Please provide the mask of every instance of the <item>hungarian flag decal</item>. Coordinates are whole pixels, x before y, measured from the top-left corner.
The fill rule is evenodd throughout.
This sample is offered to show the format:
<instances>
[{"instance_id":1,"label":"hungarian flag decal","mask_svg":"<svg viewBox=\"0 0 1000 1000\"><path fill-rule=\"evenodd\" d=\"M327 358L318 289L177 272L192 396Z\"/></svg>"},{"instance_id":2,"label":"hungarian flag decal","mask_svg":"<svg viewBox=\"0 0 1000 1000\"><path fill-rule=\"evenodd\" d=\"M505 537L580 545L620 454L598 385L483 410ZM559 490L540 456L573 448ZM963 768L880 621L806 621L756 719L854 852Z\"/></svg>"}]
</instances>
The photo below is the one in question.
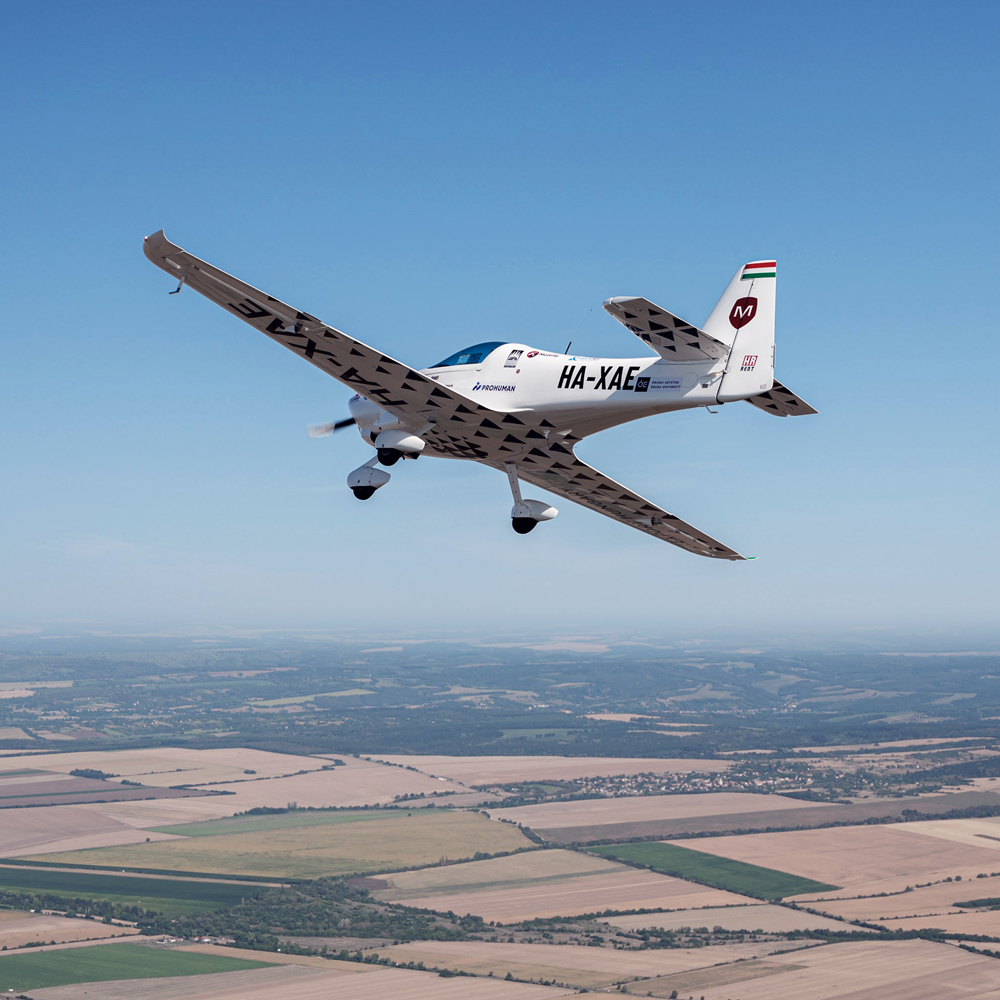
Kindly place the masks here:
<instances>
[{"instance_id":1,"label":"hungarian flag decal","mask_svg":"<svg viewBox=\"0 0 1000 1000\"><path fill-rule=\"evenodd\" d=\"M749 263L745 265L741 276L741 280L747 280L757 278L776 278L776 261L759 261L757 262Z\"/></svg>"}]
</instances>

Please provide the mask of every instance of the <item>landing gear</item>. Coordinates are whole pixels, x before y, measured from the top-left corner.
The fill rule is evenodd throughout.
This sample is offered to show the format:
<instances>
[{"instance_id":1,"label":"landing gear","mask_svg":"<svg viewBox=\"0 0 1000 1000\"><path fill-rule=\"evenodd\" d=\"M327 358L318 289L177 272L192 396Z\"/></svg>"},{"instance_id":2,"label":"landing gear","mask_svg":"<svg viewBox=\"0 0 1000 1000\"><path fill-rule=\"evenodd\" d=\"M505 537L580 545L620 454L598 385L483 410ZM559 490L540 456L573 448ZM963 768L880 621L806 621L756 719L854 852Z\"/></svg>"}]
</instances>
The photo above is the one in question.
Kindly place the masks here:
<instances>
[{"instance_id":1,"label":"landing gear","mask_svg":"<svg viewBox=\"0 0 1000 1000\"><path fill-rule=\"evenodd\" d=\"M373 458L347 476L347 484L358 500L369 500L377 490L389 482L390 474L376 467L377 458Z\"/></svg>"},{"instance_id":2,"label":"landing gear","mask_svg":"<svg viewBox=\"0 0 1000 1000\"><path fill-rule=\"evenodd\" d=\"M524 500L521 494L516 463L505 463L505 470L507 474L514 502L511 514L513 530L519 534L526 534L533 530L538 522L552 519L559 513L556 509L541 501L535 500Z\"/></svg>"},{"instance_id":3,"label":"landing gear","mask_svg":"<svg viewBox=\"0 0 1000 1000\"><path fill-rule=\"evenodd\" d=\"M377 452L377 456L379 463L385 466L390 467L404 457L402 452L393 448L378 448Z\"/></svg>"}]
</instances>

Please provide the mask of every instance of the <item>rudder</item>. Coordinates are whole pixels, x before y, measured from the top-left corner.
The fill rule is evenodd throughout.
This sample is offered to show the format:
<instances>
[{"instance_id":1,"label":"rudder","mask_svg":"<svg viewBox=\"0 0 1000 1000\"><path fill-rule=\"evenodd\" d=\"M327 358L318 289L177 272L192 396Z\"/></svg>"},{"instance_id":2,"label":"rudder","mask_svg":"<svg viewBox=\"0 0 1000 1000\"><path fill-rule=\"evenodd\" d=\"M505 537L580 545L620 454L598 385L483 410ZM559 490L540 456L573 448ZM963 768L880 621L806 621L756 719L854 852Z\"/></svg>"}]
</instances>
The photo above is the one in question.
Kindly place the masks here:
<instances>
[{"instance_id":1,"label":"rudder","mask_svg":"<svg viewBox=\"0 0 1000 1000\"><path fill-rule=\"evenodd\" d=\"M774 379L774 349L776 260L764 260L747 263L734 276L704 325L705 332L732 345L717 397L719 403L743 399L771 389Z\"/></svg>"}]
</instances>

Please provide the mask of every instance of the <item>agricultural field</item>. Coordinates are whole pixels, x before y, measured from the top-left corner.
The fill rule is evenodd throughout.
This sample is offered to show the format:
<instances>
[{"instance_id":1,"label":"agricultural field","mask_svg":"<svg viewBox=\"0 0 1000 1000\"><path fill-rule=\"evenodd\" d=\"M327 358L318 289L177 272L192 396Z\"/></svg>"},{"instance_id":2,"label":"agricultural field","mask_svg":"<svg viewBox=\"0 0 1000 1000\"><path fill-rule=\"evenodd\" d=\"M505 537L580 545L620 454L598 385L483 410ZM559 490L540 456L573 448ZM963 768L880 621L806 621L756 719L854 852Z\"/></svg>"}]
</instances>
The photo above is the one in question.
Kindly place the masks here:
<instances>
[{"instance_id":1,"label":"agricultural field","mask_svg":"<svg viewBox=\"0 0 1000 1000\"><path fill-rule=\"evenodd\" d=\"M43 941L60 943L74 941L105 939L114 936L131 936L139 933L135 928L124 926L109 926L97 921L66 917L54 914L31 913L14 910L0 910L0 948L8 950Z\"/></svg>"},{"instance_id":2,"label":"agricultural field","mask_svg":"<svg viewBox=\"0 0 1000 1000\"><path fill-rule=\"evenodd\" d=\"M954 915L962 917L968 925L965 929L970 933L986 933L975 929L988 919L988 911L974 907L960 907L955 904L986 897L1000 897L1000 871L991 877L954 881L950 875L948 881L940 880L928 885L919 884L909 891L899 890L885 894L852 894L839 893L800 897L798 901L812 909L848 920L859 920L872 923L890 922L887 926L895 927L897 921L907 918L919 918L922 922L919 926L944 926L933 922L944 915Z\"/></svg>"},{"instance_id":3,"label":"agricultural field","mask_svg":"<svg viewBox=\"0 0 1000 1000\"><path fill-rule=\"evenodd\" d=\"M594 853L645 866L668 875L692 880L710 886L762 899L776 899L800 894L834 890L838 887L774 869L746 863L672 844L654 842L648 843L625 844L591 848Z\"/></svg>"},{"instance_id":4,"label":"agricultural field","mask_svg":"<svg viewBox=\"0 0 1000 1000\"><path fill-rule=\"evenodd\" d=\"M474 812L424 809L410 812L389 810L377 819L355 822L289 827L183 838L137 845L44 855L44 860L77 865L111 865L120 867L228 875L307 878L378 871L432 864L440 860L468 858L479 852L493 854L534 846L515 826L493 822Z\"/></svg>"},{"instance_id":5,"label":"agricultural field","mask_svg":"<svg viewBox=\"0 0 1000 1000\"><path fill-rule=\"evenodd\" d=\"M509 971L514 978L592 989L604 988L623 981L664 975L752 957L770 946L753 942L698 948L631 950L567 945L473 941L422 941L383 948L378 952L397 962L422 962L427 966L469 972L479 976L504 977Z\"/></svg>"},{"instance_id":6,"label":"agricultural field","mask_svg":"<svg viewBox=\"0 0 1000 1000\"><path fill-rule=\"evenodd\" d=\"M43 898L54 897L67 902L75 901L104 900L130 907L141 905L144 912L152 911L172 917L232 906L266 888L268 883L249 883L143 876L58 868L41 868L2 866L0 870L0 890ZM52 909L66 909L56 900L40 904Z\"/></svg>"},{"instance_id":7,"label":"agricultural field","mask_svg":"<svg viewBox=\"0 0 1000 1000\"><path fill-rule=\"evenodd\" d=\"M102 982L100 1000L272 1000L276 997L293 997L297 1000L423 1000L550 1000L575 994L572 990L505 981L497 978L441 978L436 973L394 969L333 961L303 959L266 968L183 977ZM81 984L32 991L33 1000L94 1000L94 987ZM281 954L267 959L282 959ZM229 953L234 949L218 949Z\"/></svg>"},{"instance_id":8,"label":"agricultural field","mask_svg":"<svg viewBox=\"0 0 1000 1000\"><path fill-rule=\"evenodd\" d=\"M682 841L686 847L703 846L713 854L750 864L767 866L780 857L782 869L805 878L843 886L841 892L829 895L849 896L900 891L911 885L941 880L947 877L975 878L977 874L1000 870L1000 845L984 839L982 847L909 832L909 824L847 827L716 837L708 841Z\"/></svg>"},{"instance_id":9,"label":"agricultural field","mask_svg":"<svg viewBox=\"0 0 1000 1000\"><path fill-rule=\"evenodd\" d=\"M551 780L571 780L584 777L640 774L650 772L659 773L720 772L732 766L730 761L711 759L687 759L615 757L505 756L466 756L377 754L374 758L399 765L413 767L428 774L444 777L467 786L502 784L525 781Z\"/></svg>"},{"instance_id":10,"label":"agricultural field","mask_svg":"<svg viewBox=\"0 0 1000 1000\"><path fill-rule=\"evenodd\" d=\"M822 804L806 802L777 795L731 792L712 792L669 795L657 795L546 803L491 810L491 815L516 822L537 831L553 831L570 828L594 831L593 839L600 839L599 827L691 817L710 817L795 810L805 807L823 808Z\"/></svg>"},{"instance_id":11,"label":"agricultural field","mask_svg":"<svg viewBox=\"0 0 1000 1000\"><path fill-rule=\"evenodd\" d=\"M0 989L19 992L76 983L93 983L102 981L197 975L266 967L266 962L213 955L203 955L128 943L117 943L90 947L0 956Z\"/></svg>"},{"instance_id":12,"label":"agricultural field","mask_svg":"<svg viewBox=\"0 0 1000 1000\"><path fill-rule=\"evenodd\" d=\"M147 836L153 839L166 839L167 835L142 831L85 806L51 806L44 808L23 808L4 811L0 825L0 857L15 857L22 853L81 849L122 844L144 842Z\"/></svg>"},{"instance_id":13,"label":"agricultural field","mask_svg":"<svg viewBox=\"0 0 1000 1000\"><path fill-rule=\"evenodd\" d=\"M854 929L843 922L788 907L762 903L751 905L728 905L673 912L604 918L603 922L622 930L633 931L651 928L674 930L684 927L721 927L727 930L759 931L775 934L786 933L798 930L819 930L841 931Z\"/></svg>"},{"instance_id":14,"label":"agricultural field","mask_svg":"<svg viewBox=\"0 0 1000 1000\"><path fill-rule=\"evenodd\" d=\"M969 953L948 945L919 940L891 942L880 941L824 945L780 955L774 954L761 961L717 966L627 985L624 991L632 995L660 997L699 995L708 1000L726 1000L735 996L745 1000L864 1000L882 998L913 1000L983 1000L1000 998L1000 963L995 959Z\"/></svg>"},{"instance_id":15,"label":"agricultural field","mask_svg":"<svg viewBox=\"0 0 1000 1000\"><path fill-rule=\"evenodd\" d=\"M731 906L747 901L744 897L576 852L555 849L535 851L506 857L413 872L395 873L385 878L390 888L373 892L378 899L414 907L481 916L484 920L504 923L558 916L566 917L611 910Z\"/></svg>"}]
</instances>

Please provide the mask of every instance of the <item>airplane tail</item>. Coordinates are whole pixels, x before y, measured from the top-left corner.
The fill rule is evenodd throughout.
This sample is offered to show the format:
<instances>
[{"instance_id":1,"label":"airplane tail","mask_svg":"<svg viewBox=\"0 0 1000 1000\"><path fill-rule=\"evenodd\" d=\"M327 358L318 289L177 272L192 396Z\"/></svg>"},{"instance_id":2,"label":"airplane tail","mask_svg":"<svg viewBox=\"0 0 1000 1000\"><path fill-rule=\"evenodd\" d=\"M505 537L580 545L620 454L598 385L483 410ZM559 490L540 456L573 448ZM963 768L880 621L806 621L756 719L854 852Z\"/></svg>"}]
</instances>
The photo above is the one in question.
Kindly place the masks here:
<instances>
[{"instance_id":1,"label":"airplane tail","mask_svg":"<svg viewBox=\"0 0 1000 1000\"><path fill-rule=\"evenodd\" d=\"M717 398L720 403L744 399L771 390L774 383L774 346L776 263L773 259L747 263L734 276L704 325L704 331L716 339L731 345L729 355Z\"/></svg>"}]
</instances>

